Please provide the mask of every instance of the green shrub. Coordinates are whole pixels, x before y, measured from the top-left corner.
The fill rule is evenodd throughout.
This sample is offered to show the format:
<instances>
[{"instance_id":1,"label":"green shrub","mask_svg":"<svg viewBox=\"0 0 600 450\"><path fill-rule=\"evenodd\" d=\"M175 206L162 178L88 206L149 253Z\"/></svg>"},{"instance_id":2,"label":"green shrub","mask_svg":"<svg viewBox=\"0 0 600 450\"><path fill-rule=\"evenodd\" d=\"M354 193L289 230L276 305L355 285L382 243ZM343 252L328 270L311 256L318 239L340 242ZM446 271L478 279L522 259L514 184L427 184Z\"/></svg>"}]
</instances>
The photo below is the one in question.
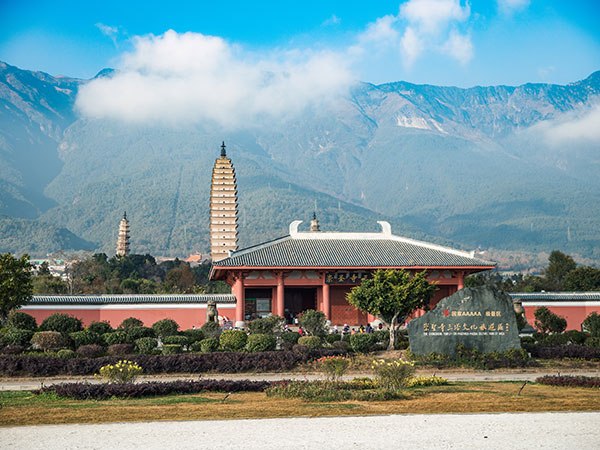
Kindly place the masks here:
<instances>
[{"instance_id":1,"label":"green shrub","mask_svg":"<svg viewBox=\"0 0 600 450\"><path fill-rule=\"evenodd\" d=\"M145 337L155 337L155 333L153 329L148 327L139 326L135 326L127 329L126 328L127 343L135 343L136 340Z\"/></svg>"},{"instance_id":2,"label":"green shrub","mask_svg":"<svg viewBox=\"0 0 600 450\"><path fill-rule=\"evenodd\" d=\"M302 313L299 318L299 322L303 329L313 336L324 336L328 333L327 321L326 317L324 313L320 311L311 310L307 310Z\"/></svg>"},{"instance_id":3,"label":"green shrub","mask_svg":"<svg viewBox=\"0 0 600 450\"><path fill-rule=\"evenodd\" d=\"M340 340L338 341L337 341L332 344L335 349L346 351L349 349L349 343L345 341L341 340Z\"/></svg>"},{"instance_id":4,"label":"green shrub","mask_svg":"<svg viewBox=\"0 0 600 450\"><path fill-rule=\"evenodd\" d=\"M29 347L32 338L35 332L27 329L21 329L10 327L6 327L0 335L0 347L9 346L22 346L26 348Z\"/></svg>"},{"instance_id":5,"label":"green shrub","mask_svg":"<svg viewBox=\"0 0 600 450\"><path fill-rule=\"evenodd\" d=\"M127 333L124 331L117 331L109 333L105 333L101 336L107 345L112 346L110 345L124 344L128 343L127 338Z\"/></svg>"},{"instance_id":6,"label":"green shrub","mask_svg":"<svg viewBox=\"0 0 600 450\"><path fill-rule=\"evenodd\" d=\"M350 359L346 357L342 356L326 356L320 358L315 361L316 366L330 379L334 381L341 378L347 370L350 364Z\"/></svg>"},{"instance_id":7,"label":"green shrub","mask_svg":"<svg viewBox=\"0 0 600 450\"><path fill-rule=\"evenodd\" d=\"M318 336L303 336L298 339L298 345L304 346L310 348L308 349L315 350L321 348L322 344L322 339Z\"/></svg>"},{"instance_id":8,"label":"green shrub","mask_svg":"<svg viewBox=\"0 0 600 450\"><path fill-rule=\"evenodd\" d=\"M311 349L308 346L300 344L295 344L292 348L293 353L300 355L303 358L307 357L310 353Z\"/></svg>"},{"instance_id":9,"label":"green shrub","mask_svg":"<svg viewBox=\"0 0 600 450\"><path fill-rule=\"evenodd\" d=\"M43 321L40 327L40 331L53 331L62 333L66 335L73 332L82 331L82 324L81 320L75 317L66 314L60 313L54 313Z\"/></svg>"},{"instance_id":10,"label":"green shrub","mask_svg":"<svg viewBox=\"0 0 600 450\"><path fill-rule=\"evenodd\" d=\"M79 347L75 352L80 356L86 358L96 358L104 355L105 351L105 347L98 345L92 344L90 345L84 345Z\"/></svg>"},{"instance_id":11,"label":"green shrub","mask_svg":"<svg viewBox=\"0 0 600 450\"><path fill-rule=\"evenodd\" d=\"M20 311L16 311L12 310L8 315L6 322L6 327L11 328L33 331L37 330L37 325L36 321L34 317L30 315Z\"/></svg>"},{"instance_id":12,"label":"green shrub","mask_svg":"<svg viewBox=\"0 0 600 450\"><path fill-rule=\"evenodd\" d=\"M25 347L20 345L9 345L4 347L0 347L0 353L4 354L17 355L22 354L25 349Z\"/></svg>"},{"instance_id":13,"label":"green shrub","mask_svg":"<svg viewBox=\"0 0 600 450\"><path fill-rule=\"evenodd\" d=\"M190 348L191 351L196 352L202 352L202 341L196 341L191 344L189 348Z\"/></svg>"},{"instance_id":14,"label":"green shrub","mask_svg":"<svg viewBox=\"0 0 600 450\"><path fill-rule=\"evenodd\" d=\"M546 333L562 333L566 329L567 323L566 319L557 315L553 313L547 308L542 306L537 308L534 313L535 319L535 325L541 332Z\"/></svg>"},{"instance_id":15,"label":"green shrub","mask_svg":"<svg viewBox=\"0 0 600 450\"><path fill-rule=\"evenodd\" d=\"M522 346L531 345L535 345L535 341L536 342L534 338L530 336L523 336L525 337L521 337L520 340Z\"/></svg>"},{"instance_id":16,"label":"green shrub","mask_svg":"<svg viewBox=\"0 0 600 450\"><path fill-rule=\"evenodd\" d=\"M600 338L600 316L597 312L593 312L588 315L582 324L585 331L589 333L593 337Z\"/></svg>"},{"instance_id":17,"label":"green shrub","mask_svg":"<svg viewBox=\"0 0 600 450\"><path fill-rule=\"evenodd\" d=\"M360 353L366 353L372 349L376 342L375 337L371 334L361 333L351 335L350 340L350 345L353 351Z\"/></svg>"},{"instance_id":18,"label":"green shrub","mask_svg":"<svg viewBox=\"0 0 600 450\"><path fill-rule=\"evenodd\" d=\"M585 341L589 336L587 333L575 330L569 330L564 333L568 338L569 342L579 345L583 345Z\"/></svg>"},{"instance_id":19,"label":"green shrub","mask_svg":"<svg viewBox=\"0 0 600 450\"><path fill-rule=\"evenodd\" d=\"M408 387L417 387L432 386L447 385L448 383L447 379L441 377L433 376L419 376L417 377L412 377L408 383Z\"/></svg>"},{"instance_id":20,"label":"green shrub","mask_svg":"<svg viewBox=\"0 0 600 450\"><path fill-rule=\"evenodd\" d=\"M295 332L289 331L291 332L285 332L281 334L281 338L284 342L289 343L293 345L297 344L299 339L301 336L299 332Z\"/></svg>"},{"instance_id":21,"label":"green shrub","mask_svg":"<svg viewBox=\"0 0 600 450\"><path fill-rule=\"evenodd\" d=\"M158 337L163 337L176 335L179 328L179 325L174 320L170 319L163 319L156 322L152 325L152 328L155 332Z\"/></svg>"},{"instance_id":22,"label":"green shrub","mask_svg":"<svg viewBox=\"0 0 600 450\"><path fill-rule=\"evenodd\" d=\"M116 383L132 383L144 370L136 363L126 360L122 360L113 365L107 365L100 368L99 375L104 378L109 382Z\"/></svg>"},{"instance_id":23,"label":"green shrub","mask_svg":"<svg viewBox=\"0 0 600 450\"><path fill-rule=\"evenodd\" d=\"M539 345L546 346L550 346L565 345L570 342L568 335L564 334L549 334L545 336L538 341Z\"/></svg>"},{"instance_id":24,"label":"green shrub","mask_svg":"<svg viewBox=\"0 0 600 450\"><path fill-rule=\"evenodd\" d=\"M55 331L42 331L40 332L36 332L31 339L31 343L37 346L42 349L46 352L55 351L67 347L67 342L63 335L59 332Z\"/></svg>"},{"instance_id":25,"label":"green shrub","mask_svg":"<svg viewBox=\"0 0 600 450\"><path fill-rule=\"evenodd\" d=\"M138 319L133 317L129 317L129 318L123 320L121 324L119 325L118 329L121 330L126 330L133 327L137 327L144 326L144 325L142 321Z\"/></svg>"},{"instance_id":26,"label":"green shrub","mask_svg":"<svg viewBox=\"0 0 600 450\"><path fill-rule=\"evenodd\" d=\"M171 344L167 345L163 345L162 350L162 354L165 355L169 355L181 353L182 349L181 345L175 344Z\"/></svg>"},{"instance_id":27,"label":"green shrub","mask_svg":"<svg viewBox=\"0 0 600 450\"><path fill-rule=\"evenodd\" d=\"M587 338L585 342L585 346L591 347L600 348L600 337L589 337L591 338Z\"/></svg>"},{"instance_id":28,"label":"green shrub","mask_svg":"<svg viewBox=\"0 0 600 450\"><path fill-rule=\"evenodd\" d=\"M273 335L265 334L252 334L248 336L247 343L247 350L250 352L257 352L272 351L276 349L276 340Z\"/></svg>"},{"instance_id":29,"label":"green shrub","mask_svg":"<svg viewBox=\"0 0 600 450\"><path fill-rule=\"evenodd\" d=\"M134 347L134 345L125 343L121 343L123 344L114 344L108 347L108 349L107 353L112 356L122 356L127 355L133 353Z\"/></svg>"},{"instance_id":30,"label":"green shrub","mask_svg":"<svg viewBox=\"0 0 600 450\"><path fill-rule=\"evenodd\" d=\"M158 346L158 342L156 338L152 337L143 337L135 340L135 346L138 352L145 354L151 354L156 347Z\"/></svg>"},{"instance_id":31,"label":"green shrub","mask_svg":"<svg viewBox=\"0 0 600 450\"><path fill-rule=\"evenodd\" d=\"M339 334L329 334L325 336L325 341L330 344L334 344L333 343L341 340L341 335Z\"/></svg>"},{"instance_id":32,"label":"green shrub","mask_svg":"<svg viewBox=\"0 0 600 450\"><path fill-rule=\"evenodd\" d=\"M246 346L247 340L247 336L245 331L239 330L227 330L222 333L219 340L221 348L227 351L241 351Z\"/></svg>"},{"instance_id":33,"label":"green shrub","mask_svg":"<svg viewBox=\"0 0 600 450\"><path fill-rule=\"evenodd\" d=\"M87 329L81 331L70 333L69 336L74 345L74 348L78 348L85 345L90 345L94 344L99 345L104 345L106 344L101 335Z\"/></svg>"},{"instance_id":34,"label":"green shrub","mask_svg":"<svg viewBox=\"0 0 600 450\"><path fill-rule=\"evenodd\" d=\"M390 361L380 360L375 360L372 364L378 382L383 388L395 391L400 390L407 387L415 372L414 363L401 360Z\"/></svg>"},{"instance_id":35,"label":"green shrub","mask_svg":"<svg viewBox=\"0 0 600 450\"><path fill-rule=\"evenodd\" d=\"M375 338L376 342L380 342L387 345L389 344L390 334L389 336L389 331L385 330L378 330L374 331L373 335Z\"/></svg>"},{"instance_id":36,"label":"green shrub","mask_svg":"<svg viewBox=\"0 0 600 450\"><path fill-rule=\"evenodd\" d=\"M214 322L206 322L201 328L202 333L206 337L210 337L219 338L219 335L220 337L222 331L218 323Z\"/></svg>"},{"instance_id":37,"label":"green shrub","mask_svg":"<svg viewBox=\"0 0 600 450\"><path fill-rule=\"evenodd\" d=\"M408 348L409 347L409 343L408 339L396 339L394 347L395 350L404 350Z\"/></svg>"},{"instance_id":38,"label":"green shrub","mask_svg":"<svg viewBox=\"0 0 600 450\"><path fill-rule=\"evenodd\" d=\"M249 322L248 326L250 334L273 334L276 332L281 332L285 324L285 319L276 315L272 315L267 317L263 318L256 319Z\"/></svg>"},{"instance_id":39,"label":"green shrub","mask_svg":"<svg viewBox=\"0 0 600 450\"><path fill-rule=\"evenodd\" d=\"M57 352L57 357L61 358L62 359L71 359L76 357L77 355L75 351L68 349L62 349Z\"/></svg>"},{"instance_id":40,"label":"green shrub","mask_svg":"<svg viewBox=\"0 0 600 450\"><path fill-rule=\"evenodd\" d=\"M198 342L204 339L204 333L199 329L190 329L183 331L183 335L185 335L188 339L190 343Z\"/></svg>"},{"instance_id":41,"label":"green shrub","mask_svg":"<svg viewBox=\"0 0 600 450\"><path fill-rule=\"evenodd\" d=\"M90 331L98 334L101 335L112 332L113 330L109 323L105 321L94 321L96 322L91 322L87 328Z\"/></svg>"},{"instance_id":42,"label":"green shrub","mask_svg":"<svg viewBox=\"0 0 600 450\"><path fill-rule=\"evenodd\" d=\"M204 353L209 353L217 351L219 347L219 342L218 338L210 337L200 341L200 350Z\"/></svg>"},{"instance_id":43,"label":"green shrub","mask_svg":"<svg viewBox=\"0 0 600 450\"><path fill-rule=\"evenodd\" d=\"M175 335L171 336L167 336L162 339L163 344L166 345L179 345L183 347L185 347L189 345L189 340L186 336L180 335Z\"/></svg>"}]
</instances>

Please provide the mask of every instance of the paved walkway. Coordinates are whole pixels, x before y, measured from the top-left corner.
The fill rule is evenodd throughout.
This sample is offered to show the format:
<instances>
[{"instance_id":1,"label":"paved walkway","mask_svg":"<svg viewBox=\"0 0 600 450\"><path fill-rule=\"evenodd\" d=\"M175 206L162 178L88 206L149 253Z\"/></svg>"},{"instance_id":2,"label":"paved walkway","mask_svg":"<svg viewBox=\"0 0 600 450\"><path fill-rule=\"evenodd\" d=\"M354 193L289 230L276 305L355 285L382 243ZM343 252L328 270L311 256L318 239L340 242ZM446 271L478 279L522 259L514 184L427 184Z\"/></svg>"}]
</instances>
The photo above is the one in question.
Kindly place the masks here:
<instances>
[{"instance_id":1,"label":"paved walkway","mask_svg":"<svg viewBox=\"0 0 600 450\"><path fill-rule=\"evenodd\" d=\"M549 375L556 375L558 371L541 371L537 372L520 370L510 371L477 371L469 372L418 370L417 375L435 375L443 377L451 381L527 381L533 381L540 376ZM184 374L162 375L148 375L140 377L138 381L171 381L183 379L194 379L203 378L240 380L244 379L258 381L272 381L285 379L292 380L306 380L324 379L323 375L319 373L300 374L296 373L263 373L259 374L249 373L238 373L236 374ZM76 376L74 377L50 377L28 378L0 378L0 391L29 390L40 388L41 384L46 385L68 382L86 381L92 383L102 382L93 376ZM591 371L565 370L562 375L600 376L600 371ZM357 377L371 377L371 373L354 373L343 377L348 380Z\"/></svg>"},{"instance_id":2,"label":"paved walkway","mask_svg":"<svg viewBox=\"0 0 600 450\"><path fill-rule=\"evenodd\" d=\"M569 449L598 449L600 440L600 413L513 413L491 414L405 415L346 417L159 422L9 427L0 427L0 448L14 450L118 449L122 450L159 449L262 450L289 448L296 450L411 449L509 450L514 449L558 450Z\"/></svg>"}]
</instances>

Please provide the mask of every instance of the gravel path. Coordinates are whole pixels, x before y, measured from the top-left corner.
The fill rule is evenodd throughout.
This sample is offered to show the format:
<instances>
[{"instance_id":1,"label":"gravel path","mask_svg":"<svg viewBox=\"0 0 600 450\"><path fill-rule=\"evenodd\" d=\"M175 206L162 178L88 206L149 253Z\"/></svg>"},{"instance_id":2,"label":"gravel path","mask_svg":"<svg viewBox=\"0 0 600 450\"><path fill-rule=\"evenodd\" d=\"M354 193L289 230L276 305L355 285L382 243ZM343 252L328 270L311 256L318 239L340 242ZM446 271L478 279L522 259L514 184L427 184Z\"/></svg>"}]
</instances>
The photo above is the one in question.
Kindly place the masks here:
<instances>
[{"instance_id":1,"label":"gravel path","mask_svg":"<svg viewBox=\"0 0 600 450\"><path fill-rule=\"evenodd\" d=\"M430 371L417 371L417 375L430 375L434 373L451 381L533 381L538 377L545 375L556 375L558 371L542 371L538 372L526 371L488 371L456 372ZM272 381L285 379L306 380L324 379L323 374L273 373L254 374L250 373L239 373L237 374L202 374L149 375L140 377L138 381L171 381L181 379L195 379L199 377L217 379L246 379L256 381ZM92 376L50 377L28 378L0 378L0 391L29 390L40 388L41 384L47 385L68 382L86 381L92 383L98 383L102 381ZM578 375L600 377L600 371L565 370L561 375ZM357 377L371 377L370 373L354 373L343 377L348 380Z\"/></svg>"},{"instance_id":2,"label":"gravel path","mask_svg":"<svg viewBox=\"0 0 600 450\"><path fill-rule=\"evenodd\" d=\"M262 450L289 448L296 450L405 449L483 449L487 450L534 449L598 449L600 445L600 413L504 413L498 414L400 415L382 416L241 420L123 423L83 425L56 425L0 428L0 448L7 449L47 450L80 449L161 449Z\"/></svg>"}]
</instances>

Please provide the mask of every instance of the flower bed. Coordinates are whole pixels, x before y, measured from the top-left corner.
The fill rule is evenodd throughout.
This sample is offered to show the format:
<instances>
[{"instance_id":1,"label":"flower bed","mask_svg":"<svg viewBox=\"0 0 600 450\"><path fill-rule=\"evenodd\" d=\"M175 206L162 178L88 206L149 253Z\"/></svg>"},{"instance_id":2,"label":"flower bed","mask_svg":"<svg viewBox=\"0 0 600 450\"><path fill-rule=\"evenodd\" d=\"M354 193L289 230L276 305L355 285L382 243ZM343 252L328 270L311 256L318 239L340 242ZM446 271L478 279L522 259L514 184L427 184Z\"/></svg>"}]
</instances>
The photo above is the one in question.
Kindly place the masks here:
<instances>
[{"instance_id":1,"label":"flower bed","mask_svg":"<svg viewBox=\"0 0 600 450\"><path fill-rule=\"evenodd\" d=\"M600 388L600 377L572 376L544 376L536 379L535 382L546 385L558 386L581 387Z\"/></svg>"},{"instance_id":2,"label":"flower bed","mask_svg":"<svg viewBox=\"0 0 600 450\"><path fill-rule=\"evenodd\" d=\"M347 354L346 352L331 349L312 351L306 353L287 351L260 352L256 353L224 352L193 354L178 354L165 356L159 355L128 355L128 359L140 365L146 374L177 373L203 373L207 372L226 373L283 371L292 369L299 363L313 360L323 356ZM116 357L82 358L63 359L56 357L12 355L2 355L0 359L0 376L44 376L67 375L92 375L96 373L104 366L117 363L122 358Z\"/></svg>"},{"instance_id":3,"label":"flower bed","mask_svg":"<svg viewBox=\"0 0 600 450\"><path fill-rule=\"evenodd\" d=\"M270 384L263 381L235 380L208 380L134 383L109 383L101 384L79 383L66 383L49 386L33 392L35 394L54 394L60 397L82 400L92 399L97 400L104 400L112 397L125 398L134 398L176 394L189 394L203 392L240 392L244 391L261 392Z\"/></svg>"},{"instance_id":4,"label":"flower bed","mask_svg":"<svg viewBox=\"0 0 600 450\"><path fill-rule=\"evenodd\" d=\"M382 401L403 398L404 396L401 392L378 388L372 388L372 383L361 383L338 381L285 381L273 382L265 391L268 397L293 398L299 398L305 401L320 402L328 402L354 400L361 401Z\"/></svg>"}]
</instances>

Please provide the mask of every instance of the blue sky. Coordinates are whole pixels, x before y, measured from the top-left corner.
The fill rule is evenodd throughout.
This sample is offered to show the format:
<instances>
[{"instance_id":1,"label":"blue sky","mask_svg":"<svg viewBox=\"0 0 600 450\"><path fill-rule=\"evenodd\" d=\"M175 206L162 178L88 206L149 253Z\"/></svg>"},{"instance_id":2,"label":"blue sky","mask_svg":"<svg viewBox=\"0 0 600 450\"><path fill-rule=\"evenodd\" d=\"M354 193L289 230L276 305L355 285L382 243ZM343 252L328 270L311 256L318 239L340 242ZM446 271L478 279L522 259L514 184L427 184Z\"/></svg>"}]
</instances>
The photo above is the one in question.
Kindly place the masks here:
<instances>
[{"instance_id":1,"label":"blue sky","mask_svg":"<svg viewBox=\"0 0 600 450\"><path fill-rule=\"evenodd\" d=\"M104 67L118 67L123 64L123 54L136 51L136 36L161 35L171 29L180 34L190 32L222 38L234 52L244 52L243 60L265 58L257 55L290 54L296 52L333 52L342 60L347 60L349 73L357 79L375 83L403 80L419 83L462 86L504 84L513 85L528 82L566 83L584 78L600 67L600 1L576 1L508 0L488 1L428 0L356 2L338 1L207 2L203 1L166 2L107 0L101 2L0 0L0 60L25 69L42 70L51 74L90 78Z\"/></svg>"}]
</instances>

